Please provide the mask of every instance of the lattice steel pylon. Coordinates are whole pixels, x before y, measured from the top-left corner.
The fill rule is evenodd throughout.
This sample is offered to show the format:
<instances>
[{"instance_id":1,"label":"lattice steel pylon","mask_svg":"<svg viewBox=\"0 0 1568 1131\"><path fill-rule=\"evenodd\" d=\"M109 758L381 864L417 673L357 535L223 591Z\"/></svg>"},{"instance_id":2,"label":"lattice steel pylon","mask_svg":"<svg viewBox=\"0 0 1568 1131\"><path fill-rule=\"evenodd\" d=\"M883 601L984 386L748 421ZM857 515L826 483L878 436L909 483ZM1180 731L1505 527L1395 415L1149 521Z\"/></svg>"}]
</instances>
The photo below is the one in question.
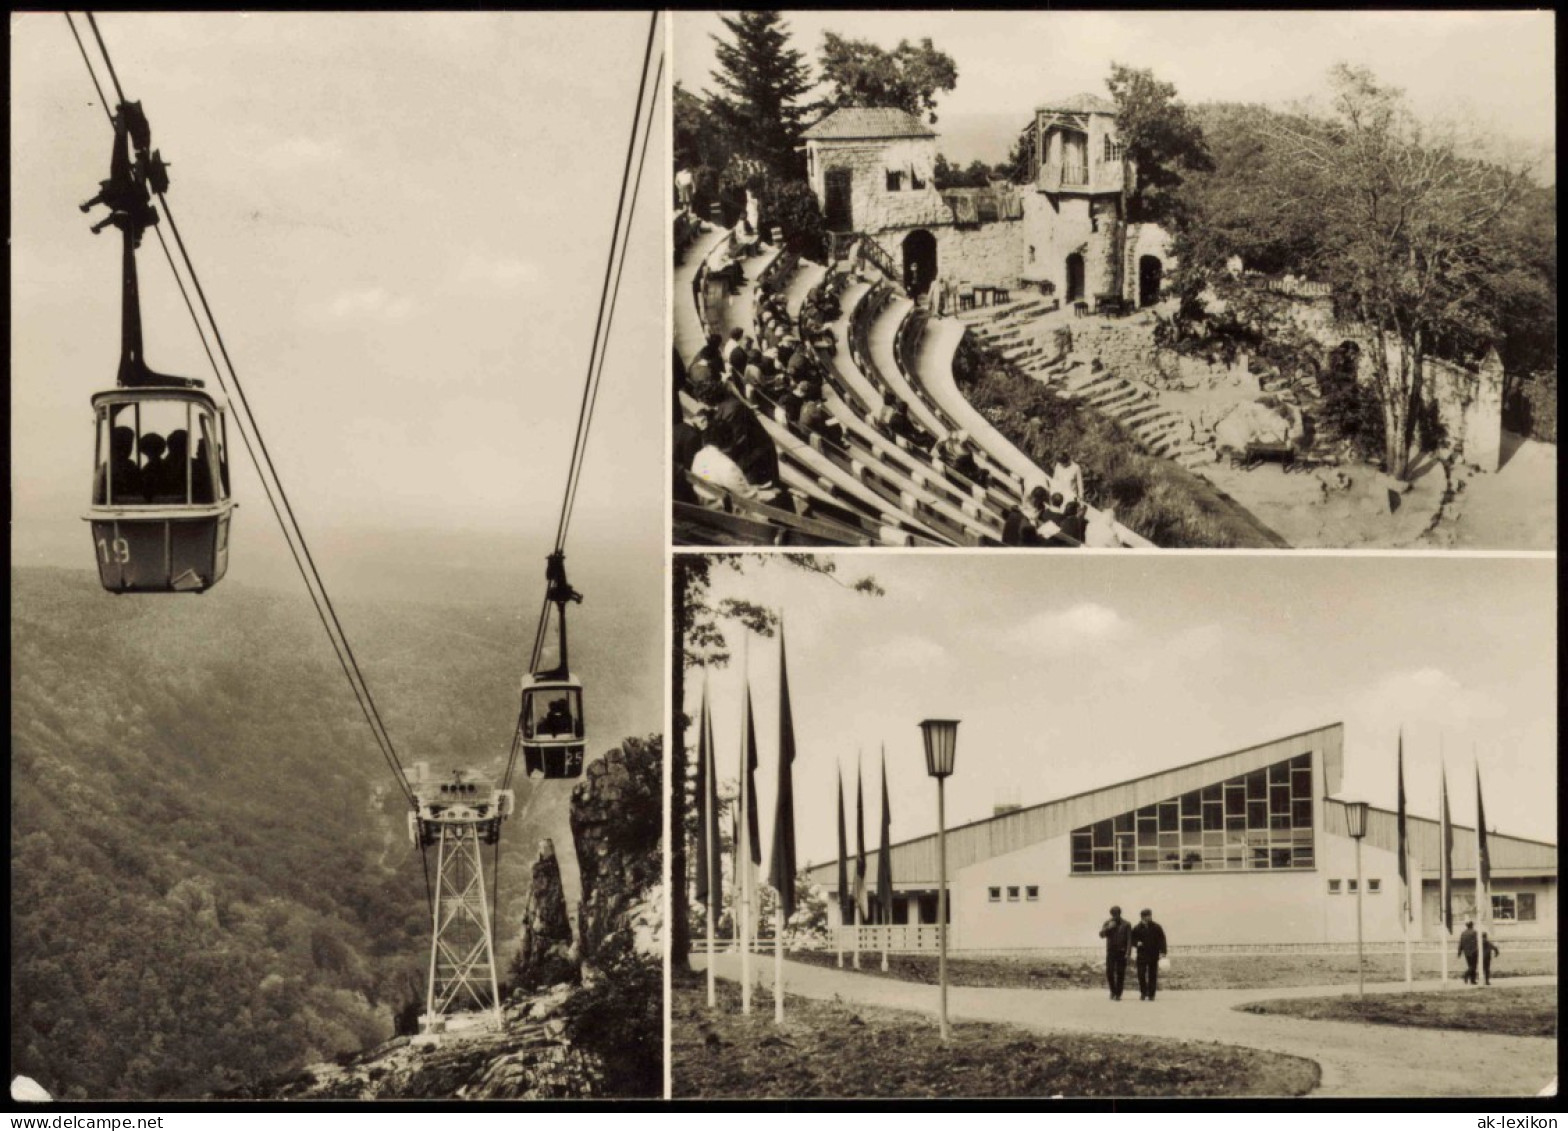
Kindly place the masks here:
<instances>
[{"instance_id":1,"label":"lattice steel pylon","mask_svg":"<svg viewBox=\"0 0 1568 1131\"><path fill-rule=\"evenodd\" d=\"M476 1015L486 1026L501 1027L501 1012L494 949L494 933L487 899L482 849L497 842L502 821L513 811L513 791L499 789L494 781L472 771L455 771L449 780L431 780L424 764L417 764L411 781L417 808L410 816L410 832L417 845L437 848L427 1008L420 1020L423 1033L445 1032L448 1019L460 1014Z\"/></svg>"}]
</instances>

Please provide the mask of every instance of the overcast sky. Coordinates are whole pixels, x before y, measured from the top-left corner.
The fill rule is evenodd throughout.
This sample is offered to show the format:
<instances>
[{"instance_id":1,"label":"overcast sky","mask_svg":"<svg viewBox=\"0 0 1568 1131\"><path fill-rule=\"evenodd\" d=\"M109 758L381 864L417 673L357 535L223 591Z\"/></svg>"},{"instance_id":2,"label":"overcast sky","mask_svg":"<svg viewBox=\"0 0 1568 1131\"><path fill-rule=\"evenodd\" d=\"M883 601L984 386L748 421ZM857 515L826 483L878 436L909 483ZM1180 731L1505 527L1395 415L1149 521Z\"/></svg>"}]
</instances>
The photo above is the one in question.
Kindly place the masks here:
<instances>
[{"instance_id":1,"label":"overcast sky","mask_svg":"<svg viewBox=\"0 0 1568 1131\"><path fill-rule=\"evenodd\" d=\"M648 14L107 14L98 18L128 97L141 101L172 174L169 198L306 536L353 525L536 534L526 573L539 575L562 495L649 21ZM112 385L119 351L119 235L111 228L95 238L77 207L107 174L112 136L64 17L54 13L11 16L12 441L15 560L91 567L91 544L81 519L92 473L91 393ZM663 101L662 97L573 528L573 545L611 540L655 566L663 532L664 364ZM147 359L157 370L208 378L212 375L152 233L140 253ZM231 577L250 577L256 562L281 559L284 546L237 436L232 436L237 512Z\"/></svg>"},{"instance_id":2,"label":"overcast sky","mask_svg":"<svg viewBox=\"0 0 1568 1131\"><path fill-rule=\"evenodd\" d=\"M868 848L876 846L879 747L887 745L894 840L934 832L936 802L917 723L927 717L960 718L956 770L946 790L950 826L988 816L997 802L1038 803L1340 721L1346 725L1343 796L1394 807L1396 737L1404 727L1408 797L1413 813L1436 817L1441 755L1446 757L1455 821L1473 818L1472 748L1479 754L1489 821L1503 832L1556 841L1556 726L1555 565L1552 560L1396 555L1350 557L1290 554L840 555L845 580L871 573L887 590L885 598L866 597L779 563L715 570L714 598L743 595L784 612L797 751L794 780L800 860L820 862L835 855L834 773L845 767L851 839L856 754L865 758ZM749 662L761 753L758 785L764 844L770 844L777 746L778 641L752 637ZM735 778L739 754L741 629L729 626L737 660L709 680L721 780ZM688 681L688 711L696 714L701 673Z\"/></svg>"},{"instance_id":3,"label":"overcast sky","mask_svg":"<svg viewBox=\"0 0 1568 1131\"><path fill-rule=\"evenodd\" d=\"M1384 81L1406 88L1417 110L1428 115L1468 114L1534 147L1551 146L1555 135L1554 16L1552 12L1338 11L1311 12L1073 12L807 11L786 13L794 44L816 68L824 29L892 48L900 39L929 37L957 63L958 85L938 102L940 144L951 158L998 161L1039 100L1086 91L1103 94L1111 61L1152 69L1188 102L1224 100L1277 104L1326 95L1325 73L1338 61L1367 65ZM728 35L716 13L680 12L675 16L675 77L689 89L709 89L715 61L710 33ZM993 115L994 144L979 147L974 126Z\"/></svg>"}]
</instances>

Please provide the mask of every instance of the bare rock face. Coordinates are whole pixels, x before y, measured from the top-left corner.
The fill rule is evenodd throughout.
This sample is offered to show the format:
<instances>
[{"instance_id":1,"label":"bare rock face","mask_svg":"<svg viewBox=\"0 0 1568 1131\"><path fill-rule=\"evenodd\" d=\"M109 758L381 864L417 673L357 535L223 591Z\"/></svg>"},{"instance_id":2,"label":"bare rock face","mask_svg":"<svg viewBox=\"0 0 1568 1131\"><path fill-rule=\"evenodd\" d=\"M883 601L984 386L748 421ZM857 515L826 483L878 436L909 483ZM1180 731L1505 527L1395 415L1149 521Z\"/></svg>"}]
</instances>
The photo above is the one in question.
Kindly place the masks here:
<instances>
[{"instance_id":1,"label":"bare rock face","mask_svg":"<svg viewBox=\"0 0 1568 1131\"><path fill-rule=\"evenodd\" d=\"M582 898L579 908L579 951L588 976L590 968L606 966L635 951L637 914L659 882L661 869L660 836L662 817L660 749L658 744L629 738L620 747L589 766L573 794L570 818L582 880Z\"/></svg>"},{"instance_id":2,"label":"bare rock face","mask_svg":"<svg viewBox=\"0 0 1568 1131\"><path fill-rule=\"evenodd\" d=\"M521 948L513 972L514 984L518 990L531 990L544 986L576 980L577 966L560 869L552 840L546 839L540 842L539 855L533 867L532 882L522 930Z\"/></svg>"}]
</instances>

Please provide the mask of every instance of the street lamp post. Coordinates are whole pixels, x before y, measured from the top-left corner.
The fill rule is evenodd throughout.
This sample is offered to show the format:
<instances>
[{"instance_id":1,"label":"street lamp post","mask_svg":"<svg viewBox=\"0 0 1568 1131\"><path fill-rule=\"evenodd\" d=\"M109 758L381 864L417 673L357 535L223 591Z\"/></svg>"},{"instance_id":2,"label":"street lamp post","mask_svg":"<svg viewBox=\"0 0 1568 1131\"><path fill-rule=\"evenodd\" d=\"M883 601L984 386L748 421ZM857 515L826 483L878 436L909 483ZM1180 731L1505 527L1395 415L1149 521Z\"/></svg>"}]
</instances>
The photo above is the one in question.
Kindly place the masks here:
<instances>
[{"instance_id":1,"label":"street lamp post","mask_svg":"<svg viewBox=\"0 0 1568 1131\"><path fill-rule=\"evenodd\" d=\"M1356 901L1358 980L1358 992L1361 998L1365 998L1363 939L1363 882L1361 845L1366 832L1369 803L1362 801L1352 801L1345 804L1349 834L1356 842Z\"/></svg>"},{"instance_id":2,"label":"street lamp post","mask_svg":"<svg viewBox=\"0 0 1568 1131\"><path fill-rule=\"evenodd\" d=\"M936 779L938 784L938 807L939 893L938 916L940 1008L940 1032L943 1042L950 1039L946 961L948 924L945 837L945 778L953 773L956 751L956 734L959 720L926 719L919 724L923 732L928 774Z\"/></svg>"}]
</instances>

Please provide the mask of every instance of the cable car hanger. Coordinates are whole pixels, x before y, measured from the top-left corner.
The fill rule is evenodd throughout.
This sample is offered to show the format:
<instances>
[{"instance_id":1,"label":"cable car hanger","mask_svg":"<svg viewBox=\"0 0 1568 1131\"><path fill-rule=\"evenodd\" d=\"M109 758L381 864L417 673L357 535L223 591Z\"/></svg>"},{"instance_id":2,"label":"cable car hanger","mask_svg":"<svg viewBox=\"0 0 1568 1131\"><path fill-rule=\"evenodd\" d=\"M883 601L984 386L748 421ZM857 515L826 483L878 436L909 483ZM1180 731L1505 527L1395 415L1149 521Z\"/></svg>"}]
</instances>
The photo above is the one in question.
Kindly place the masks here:
<instances>
[{"instance_id":1,"label":"cable car hanger","mask_svg":"<svg viewBox=\"0 0 1568 1131\"><path fill-rule=\"evenodd\" d=\"M103 205L109 214L91 227L95 235L112 226L120 231L122 243L120 356L115 388L92 396L96 431L94 485L89 514L101 583L110 592L203 592L222 579L227 569L230 515L235 505L229 493L226 412L220 401L204 391L201 380L156 372L145 363L136 255L145 231L160 221L151 196L168 190L168 166L151 144L150 126L140 103L122 99L111 119L114 131L109 178L100 182L97 194L79 206L83 214Z\"/></svg>"}]
</instances>

